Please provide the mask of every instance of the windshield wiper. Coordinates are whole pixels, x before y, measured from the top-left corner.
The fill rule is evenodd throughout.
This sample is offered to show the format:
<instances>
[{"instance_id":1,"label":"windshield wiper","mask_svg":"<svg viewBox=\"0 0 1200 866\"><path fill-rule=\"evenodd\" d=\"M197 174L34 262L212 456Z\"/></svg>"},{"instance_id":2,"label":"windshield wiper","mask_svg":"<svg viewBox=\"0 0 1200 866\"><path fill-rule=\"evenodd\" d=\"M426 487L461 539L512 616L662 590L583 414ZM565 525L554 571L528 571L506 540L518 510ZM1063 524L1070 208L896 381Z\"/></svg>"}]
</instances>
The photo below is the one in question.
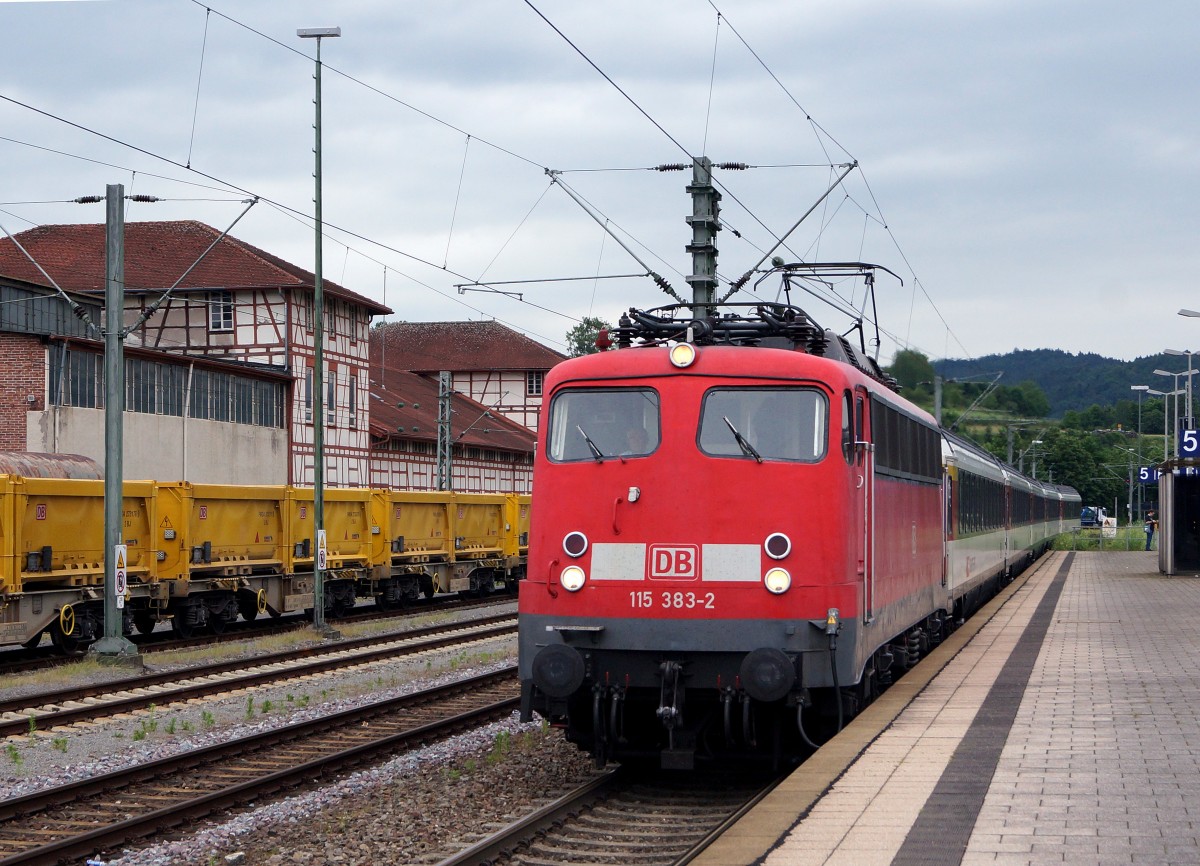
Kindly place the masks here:
<instances>
[{"instance_id":1,"label":"windshield wiper","mask_svg":"<svg viewBox=\"0 0 1200 866\"><path fill-rule=\"evenodd\" d=\"M581 426L577 425L576 428L583 438L594 456L596 462L603 462L605 455L583 429Z\"/></svg>"},{"instance_id":2,"label":"windshield wiper","mask_svg":"<svg viewBox=\"0 0 1200 866\"><path fill-rule=\"evenodd\" d=\"M724 421L734 436L737 443L745 455L753 457L760 465L763 461L763 457L759 453L743 436L735 427L727 416L722 416Z\"/></svg>"}]
</instances>

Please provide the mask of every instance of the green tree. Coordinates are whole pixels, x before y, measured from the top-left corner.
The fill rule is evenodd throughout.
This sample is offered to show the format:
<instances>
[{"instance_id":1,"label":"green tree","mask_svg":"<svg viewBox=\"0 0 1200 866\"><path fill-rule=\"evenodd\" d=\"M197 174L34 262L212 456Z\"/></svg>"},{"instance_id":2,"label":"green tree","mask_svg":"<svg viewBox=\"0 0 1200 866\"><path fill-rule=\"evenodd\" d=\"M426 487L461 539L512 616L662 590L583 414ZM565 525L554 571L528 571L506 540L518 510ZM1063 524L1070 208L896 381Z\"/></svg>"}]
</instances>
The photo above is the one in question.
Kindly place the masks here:
<instances>
[{"instance_id":1,"label":"green tree","mask_svg":"<svg viewBox=\"0 0 1200 866\"><path fill-rule=\"evenodd\" d=\"M888 371L904 389L913 389L921 382L932 382L935 376L935 371L928 357L915 350L902 349L897 352Z\"/></svg>"},{"instance_id":2,"label":"green tree","mask_svg":"<svg viewBox=\"0 0 1200 866\"><path fill-rule=\"evenodd\" d=\"M585 316L578 325L567 332L566 337L568 356L572 358L594 353L598 351L595 342L599 331L613 327L606 321L597 317Z\"/></svg>"}]
</instances>

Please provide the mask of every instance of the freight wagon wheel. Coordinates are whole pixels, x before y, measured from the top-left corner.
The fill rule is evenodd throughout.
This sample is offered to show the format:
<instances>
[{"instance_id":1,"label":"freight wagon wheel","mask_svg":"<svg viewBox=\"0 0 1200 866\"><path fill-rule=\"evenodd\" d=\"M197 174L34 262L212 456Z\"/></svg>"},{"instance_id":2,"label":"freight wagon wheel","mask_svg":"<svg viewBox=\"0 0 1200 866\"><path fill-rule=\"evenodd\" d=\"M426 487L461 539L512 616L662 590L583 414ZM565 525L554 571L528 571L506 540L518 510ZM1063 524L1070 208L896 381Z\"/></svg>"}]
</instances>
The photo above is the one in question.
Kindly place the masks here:
<instances>
[{"instance_id":1,"label":"freight wagon wheel","mask_svg":"<svg viewBox=\"0 0 1200 866\"><path fill-rule=\"evenodd\" d=\"M240 593L238 600L238 611L242 618L248 622L254 621L258 615L267 610L266 593L264 589L260 589L252 595L248 590Z\"/></svg>"},{"instance_id":2,"label":"freight wagon wheel","mask_svg":"<svg viewBox=\"0 0 1200 866\"><path fill-rule=\"evenodd\" d=\"M172 630L176 636L182 639L187 639L192 637L195 631L195 624L188 621L186 608L181 608L176 610L171 620L171 624Z\"/></svg>"},{"instance_id":3,"label":"freight wagon wheel","mask_svg":"<svg viewBox=\"0 0 1200 866\"><path fill-rule=\"evenodd\" d=\"M134 626L140 634L150 634L154 629L157 623L152 611L139 610L134 612L133 617Z\"/></svg>"}]
</instances>

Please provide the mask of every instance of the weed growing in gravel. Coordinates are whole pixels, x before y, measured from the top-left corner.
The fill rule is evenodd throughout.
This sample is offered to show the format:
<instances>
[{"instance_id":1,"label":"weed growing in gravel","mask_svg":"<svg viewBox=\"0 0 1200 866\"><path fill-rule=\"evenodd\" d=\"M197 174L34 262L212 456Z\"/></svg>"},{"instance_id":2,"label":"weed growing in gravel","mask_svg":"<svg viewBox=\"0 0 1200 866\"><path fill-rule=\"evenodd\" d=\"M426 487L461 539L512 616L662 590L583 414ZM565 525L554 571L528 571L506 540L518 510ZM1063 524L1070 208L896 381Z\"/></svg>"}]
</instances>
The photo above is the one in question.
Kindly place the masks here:
<instances>
[{"instance_id":1,"label":"weed growing in gravel","mask_svg":"<svg viewBox=\"0 0 1200 866\"><path fill-rule=\"evenodd\" d=\"M119 739L124 739L125 736L123 732L114 732L114 738Z\"/></svg>"},{"instance_id":2,"label":"weed growing in gravel","mask_svg":"<svg viewBox=\"0 0 1200 866\"><path fill-rule=\"evenodd\" d=\"M204 727L209 728L213 727L215 724L215 717L209 710L202 711L202 716L201 716Z\"/></svg>"},{"instance_id":3,"label":"weed growing in gravel","mask_svg":"<svg viewBox=\"0 0 1200 866\"><path fill-rule=\"evenodd\" d=\"M476 759L472 758L466 760L462 771L468 774L474 773L477 768L477 764Z\"/></svg>"},{"instance_id":4,"label":"weed growing in gravel","mask_svg":"<svg viewBox=\"0 0 1200 866\"><path fill-rule=\"evenodd\" d=\"M23 764L23 757L15 744L11 743L6 745L5 750L6 754L11 762L19 769Z\"/></svg>"},{"instance_id":5,"label":"weed growing in gravel","mask_svg":"<svg viewBox=\"0 0 1200 866\"><path fill-rule=\"evenodd\" d=\"M286 697L286 701L289 703L294 703L295 699L293 694L291 693L287 693Z\"/></svg>"},{"instance_id":6,"label":"weed growing in gravel","mask_svg":"<svg viewBox=\"0 0 1200 866\"><path fill-rule=\"evenodd\" d=\"M307 707L311 697L307 694L303 694L299 700L299 705L302 707Z\"/></svg>"},{"instance_id":7,"label":"weed growing in gravel","mask_svg":"<svg viewBox=\"0 0 1200 866\"><path fill-rule=\"evenodd\" d=\"M261 706L260 712L263 714L269 713L272 710L273 706L272 702L269 700L264 700Z\"/></svg>"},{"instance_id":8,"label":"weed growing in gravel","mask_svg":"<svg viewBox=\"0 0 1200 866\"><path fill-rule=\"evenodd\" d=\"M37 727L36 717L31 715L28 719L28 734L32 737L36 733Z\"/></svg>"},{"instance_id":9,"label":"weed growing in gravel","mask_svg":"<svg viewBox=\"0 0 1200 866\"><path fill-rule=\"evenodd\" d=\"M53 748L63 753L66 753L68 746L68 741L66 737L61 735L53 738L52 743Z\"/></svg>"},{"instance_id":10,"label":"weed growing in gravel","mask_svg":"<svg viewBox=\"0 0 1200 866\"><path fill-rule=\"evenodd\" d=\"M142 728L138 728L133 732L132 739L135 741L140 741L145 739L146 735L146 731Z\"/></svg>"},{"instance_id":11,"label":"weed growing in gravel","mask_svg":"<svg viewBox=\"0 0 1200 866\"><path fill-rule=\"evenodd\" d=\"M158 721L156 715L156 704L150 704L148 716L140 722L145 733L152 733L158 730Z\"/></svg>"},{"instance_id":12,"label":"weed growing in gravel","mask_svg":"<svg viewBox=\"0 0 1200 866\"><path fill-rule=\"evenodd\" d=\"M486 757L487 763L493 765L500 763L506 758L512 747L511 736L510 732L506 731L501 731L496 734L492 749Z\"/></svg>"},{"instance_id":13,"label":"weed growing in gravel","mask_svg":"<svg viewBox=\"0 0 1200 866\"><path fill-rule=\"evenodd\" d=\"M254 696L252 695L247 698L247 704L245 716L246 719L251 719L254 714Z\"/></svg>"},{"instance_id":14,"label":"weed growing in gravel","mask_svg":"<svg viewBox=\"0 0 1200 866\"><path fill-rule=\"evenodd\" d=\"M165 729L166 733L170 735L174 735L176 731L176 720L173 716L169 721Z\"/></svg>"},{"instance_id":15,"label":"weed growing in gravel","mask_svg":"<svg viewBox=\"0 0 1200 866\"><path fill-rule=\"evenodd\" d=\"M191 721L185 719L182 723L182 730L185 732L191 732L194 728L194 727Z\"/></svg>"}]
</instances>

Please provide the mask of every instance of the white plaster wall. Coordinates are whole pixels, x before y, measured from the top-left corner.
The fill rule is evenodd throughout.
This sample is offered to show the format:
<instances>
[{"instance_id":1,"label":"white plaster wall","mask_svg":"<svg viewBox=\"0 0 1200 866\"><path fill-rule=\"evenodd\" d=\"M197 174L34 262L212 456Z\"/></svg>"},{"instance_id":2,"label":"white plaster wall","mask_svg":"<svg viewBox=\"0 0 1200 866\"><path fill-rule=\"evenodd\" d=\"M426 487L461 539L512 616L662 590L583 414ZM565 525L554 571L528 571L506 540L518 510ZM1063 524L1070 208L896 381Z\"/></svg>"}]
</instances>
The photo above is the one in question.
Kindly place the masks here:
<instances>
[{"instance_id":1,"label":"white plaster wall","mask_svg":"<svg viewBox=\"0 0 1200 866\"><path fill-rule=\"evenodd\" d=\"M183 480L199 483L252 484L287 484L288 434L283 430L248 425L126 412L123 417L123 474L126 479ZM104 414L102 410L58 406L49 410L27 413L27 450L51 453L74 453L92 458L103 467L105 461Z\"/></svg>"}]
</instances>

